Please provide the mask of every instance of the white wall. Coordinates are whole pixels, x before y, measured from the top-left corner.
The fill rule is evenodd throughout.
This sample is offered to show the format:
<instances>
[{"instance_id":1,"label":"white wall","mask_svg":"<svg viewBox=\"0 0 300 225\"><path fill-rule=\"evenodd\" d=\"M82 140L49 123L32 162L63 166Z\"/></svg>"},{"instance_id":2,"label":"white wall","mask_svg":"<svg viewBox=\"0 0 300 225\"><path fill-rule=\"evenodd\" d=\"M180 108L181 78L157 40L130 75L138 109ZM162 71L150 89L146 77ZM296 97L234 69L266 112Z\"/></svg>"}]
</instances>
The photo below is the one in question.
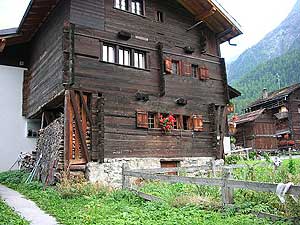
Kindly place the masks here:
<instances>
[{"instance_id":1,"label":"white wall","mask_svg":"<svg viewBox=\"0 0 300 225\"><path fill-rule=\"evenodd\" d=\"M11 166L16 160L20 152L30 152L35 149L36 139L26 137L26 121L24 117L22 117L22 93L23 79L24 69L20 68L4 66L0 65L0 171L8 170Z\"/></svg>"}]
</instances>

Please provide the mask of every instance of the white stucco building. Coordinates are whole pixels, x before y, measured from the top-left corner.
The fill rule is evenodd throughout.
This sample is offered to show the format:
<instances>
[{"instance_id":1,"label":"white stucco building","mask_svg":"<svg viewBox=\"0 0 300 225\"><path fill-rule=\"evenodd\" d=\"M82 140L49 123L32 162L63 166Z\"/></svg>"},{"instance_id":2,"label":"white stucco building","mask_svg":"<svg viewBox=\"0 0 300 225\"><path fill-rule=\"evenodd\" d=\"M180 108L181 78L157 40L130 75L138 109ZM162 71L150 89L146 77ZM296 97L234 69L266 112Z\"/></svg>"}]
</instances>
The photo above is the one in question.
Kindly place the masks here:
<instances>
[{"instance_id":1,"label":"white stucco building","mask_svg":"<svg viewBox=\"0 0 300 225\"><path fill-rule=\"evenodd\" d=\"M0 171L4 171L9 169L16 160L20 152L30 152L35 149L36 139L37 138L27 137L28 129L32 129L28 126L28 122L22 115L22 98L23 80L24 68L20 68L0 65Z\"/></svg>"}]
</instances>

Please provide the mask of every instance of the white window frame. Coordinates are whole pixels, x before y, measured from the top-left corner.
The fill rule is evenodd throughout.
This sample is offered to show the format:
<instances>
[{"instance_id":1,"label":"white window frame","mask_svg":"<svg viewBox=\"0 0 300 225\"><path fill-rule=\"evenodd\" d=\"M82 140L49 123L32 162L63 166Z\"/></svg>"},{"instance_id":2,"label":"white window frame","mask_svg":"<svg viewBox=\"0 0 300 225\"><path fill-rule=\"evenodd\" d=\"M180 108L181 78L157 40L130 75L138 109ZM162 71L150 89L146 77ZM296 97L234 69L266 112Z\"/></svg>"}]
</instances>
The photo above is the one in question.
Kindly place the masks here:
<instances>
[{"instance_id":1,"label":"white window frame","mask_svg":"<svg viewBox=\"0 0 300 225\"><path fill-rule=\"evenodd\" d=\"M114 63L116 62L115 58L116 52L116 48L114 46L104 43L102 49L102 60L105 62Z\"/></svg>"}]
</instances>

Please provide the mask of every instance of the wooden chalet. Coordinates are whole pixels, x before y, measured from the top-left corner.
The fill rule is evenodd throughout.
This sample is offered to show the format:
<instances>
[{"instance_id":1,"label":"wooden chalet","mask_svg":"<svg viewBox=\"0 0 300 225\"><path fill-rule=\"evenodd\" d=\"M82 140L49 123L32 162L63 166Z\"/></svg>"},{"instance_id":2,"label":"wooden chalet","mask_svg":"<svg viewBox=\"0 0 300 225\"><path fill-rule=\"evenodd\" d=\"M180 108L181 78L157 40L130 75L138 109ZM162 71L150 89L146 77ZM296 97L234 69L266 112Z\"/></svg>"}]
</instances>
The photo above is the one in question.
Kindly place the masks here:
<instances>
[{"instance_id":1,"label":"wooden chalet","mask_svg":"<svg viewBox=\"0 0 300 225\"><path fill-rule=\"evenodd\" d=\"M237 133L235 134L237 141L237 145L248 147L252 147L253 149L264 150L272 150L292 148L299 149L300 145L300 84L297 84L275 91L268 93L265 89L261 98L249 105L246 109L247 113L238 117L240 118L236 121L237 127Z\"/></svg>"},{"instance_id":2,"label":"wooden chalet","mask_svg":"<svg viewBox=\"0 0 300 225\"><path fill-rule=\"evenodd\" d=\"M25 73L23 93L23 114L28 118L37 118L42 120L42 127L46 127L62 113L64 117L64 161L65 169L93 162L106 163L108 159L127 158L151 158L178 161L183 160L187 157L198 157L223 158L223 139L226 132L226 109L230 96L234 97L239 94L228 87L226 75L225 63L220 53L220 44L241 34L238 23L214 0L87 0L32 0L18 29L1 33L2 52L0 56L0 64L25 67L29 70ZM175 129L169 134L162 133L158 118L171 113L176 117Z\"/></svg>"}]
</instances>

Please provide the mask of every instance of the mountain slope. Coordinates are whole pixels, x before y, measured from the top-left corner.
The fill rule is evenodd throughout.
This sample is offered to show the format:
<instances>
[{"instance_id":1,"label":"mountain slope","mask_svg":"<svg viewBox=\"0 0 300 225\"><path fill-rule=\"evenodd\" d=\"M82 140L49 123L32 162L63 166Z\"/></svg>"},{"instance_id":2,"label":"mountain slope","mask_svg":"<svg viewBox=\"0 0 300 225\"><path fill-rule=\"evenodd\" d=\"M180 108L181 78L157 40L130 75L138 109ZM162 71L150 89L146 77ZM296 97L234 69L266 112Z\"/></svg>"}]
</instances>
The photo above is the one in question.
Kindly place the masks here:
<instances>
[{"instance_id":1,"label":"mountain slope","mask_svg":"<svg viewBox=\"0 0 300 225\"><path fill-rule=\"evenodd\" d=\"M271 32L262 40L256 45L249 49L239 56L237 60L232 63L228 65L228 79L230 83L233 81L238 79L248 73L260 64L280 56L300 45L297 41L300 37L300 0L298 0L293 9L288 16L276 29Z\"/></svg>"},{"instance_id":2,"label":"mountain slope","mask_svg":"<svg viewBox=\"0 0 300 225\"><path fill-rule=\"evenodd\" d=\"M276 90L296 83L300 83L300 48L289 51L284 55L270 60L266 62L261 64L254 69L247 73L241 78L238 80L233 82L232 86L238 89L243 95L235 100L237 111L239 113L250 103L257 99L261 97L262 92L263 88L267 88L268 91ZM292 44L300 46L300 41Z\"/></svg>"}]
</instances>

